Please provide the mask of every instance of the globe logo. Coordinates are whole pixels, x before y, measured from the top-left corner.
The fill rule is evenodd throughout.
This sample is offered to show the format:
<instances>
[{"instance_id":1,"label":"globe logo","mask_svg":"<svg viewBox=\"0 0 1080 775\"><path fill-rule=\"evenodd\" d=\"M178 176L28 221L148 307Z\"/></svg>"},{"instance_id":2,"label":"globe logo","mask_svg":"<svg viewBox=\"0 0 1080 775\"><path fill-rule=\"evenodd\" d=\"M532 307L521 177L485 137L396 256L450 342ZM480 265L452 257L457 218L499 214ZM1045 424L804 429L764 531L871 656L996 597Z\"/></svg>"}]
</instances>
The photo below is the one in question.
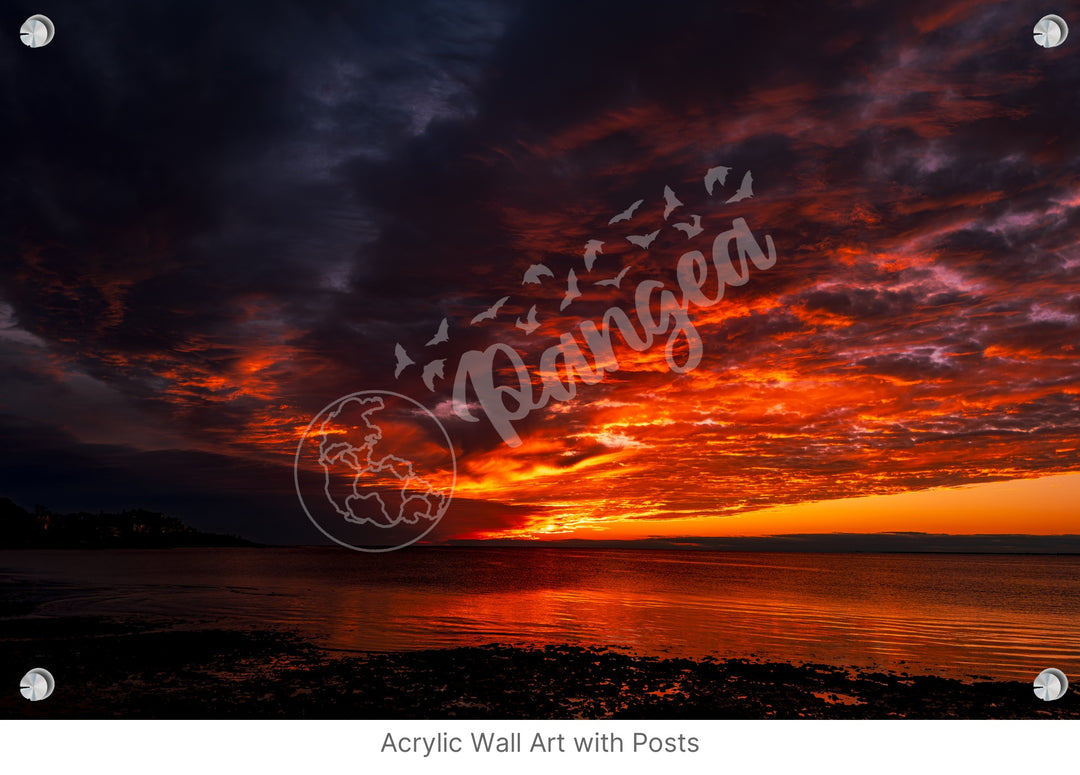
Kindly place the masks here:
<instances>
[{"instance_id":1,"label":"globe logo","mask_svg":"<svg viewBox=\"0 0 1080 775\"><path fill-rule=\"evenodd\" d=\"M308 519L326 536L342 546L364 552L386 552L407 546L423 538L435 527L450 505L456 480L456 460L450 438L437 418L421 404L403 395L387 391L362 391L339 398L320 411L306 428L298 446L294 463L295 488Z\"/></svg>"}]
</instances>

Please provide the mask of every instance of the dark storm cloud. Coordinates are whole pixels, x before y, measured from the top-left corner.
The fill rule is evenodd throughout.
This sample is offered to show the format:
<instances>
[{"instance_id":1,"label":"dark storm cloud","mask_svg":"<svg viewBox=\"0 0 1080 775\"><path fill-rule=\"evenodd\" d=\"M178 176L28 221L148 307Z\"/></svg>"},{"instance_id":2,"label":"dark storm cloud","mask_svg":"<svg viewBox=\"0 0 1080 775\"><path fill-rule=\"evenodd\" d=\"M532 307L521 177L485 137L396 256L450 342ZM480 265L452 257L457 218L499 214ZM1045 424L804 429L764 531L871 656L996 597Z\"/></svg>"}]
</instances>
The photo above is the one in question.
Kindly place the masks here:
<instances>
[{"instance_id":1,"label":"dark storm cloud","mask_svg":"<svg viewBox=\"0 0 1080 775\"><path fill-rule=\"evenodd\" d=\"M437 121L469 113L469 88L479 75L481 56L501 27L500 13L485 4L429 3L408 6L373 3L262 4L121 6L101 2L53 9L64 34L37 59L5 52L13 74L6 89L20 137L5 146L11 208L4 213L3 291L21 327L42 337L78 364L136 397L153 401L164 384L233 372L246 352L306 334L357 270L359 250L379 231L374 219L337 180L339 165L353 158L385 158ZM215 406L213 388L195 386L190 399ZM335 330L338 346L353 344ZM142 30L140 35L119 34L126 27Z\"/></svg>"},{"instance_id":2,"label":"dark storm cloud","mask_svg":"<svg viewBox=\"0 0 1080 775\"><path fill-rule=\"evenodd\" d=\"M56 10L66 31L44 58L16 60L9 93L23 136L5 148L11 183L29 181L28 190L8 193L16 206L8 213L8 292L24 327L60 339L75 332L95 337L105 347L158 350L189 333L216 333L235 322L237 302L260 294L280 298L290 289L300 289L299 309L319 303L319 290L345 281L358 248L377 229L335 181L337 164L359 155L386 156L433 120L467 110L462 93L478 67L469 51L480 51L497 21L477 19L477 8L428 3L411 10L382 3L290 5L141 5L130 9L100 2ZM117 35L121 23L141 29L142 35Z\"/></svg>"},{"instance_id":3,"label":"dark storm cloud","mask_svg":"<svg viewBox=\"0 0 1080 775\"><path fill-rule=\"evenodd\" d=\"M858 366L872 373L897 377L911 381L928 380L948 374L954 370L953 365L933 360L933 352L915 352L898 355L882 355L869 357L856 362Z\"/></svg>"},{"instance_id":4,"label":"dark storm cloud","mask_svg":"<svg viewBox=\"0 0 1080 775\"><path fill-rule=\"evenodd\" d=\"M338 176L346 161L388 158L435 123L468 116L485 55L503 26L504 10L491 3L337 3L121 4L94 2L50 7L60 33L49 48L35 53L8 46L0 53L8 76L3 86L14 135L0 150L6 168L0 289L13 336L32 337L33 345L4 351L23 367L3 377L4 405L38 421L48 418L61 438L101 439L111 426L115 439L143 448L216 446L223 450L270 449L272 456L295 444L294 427L301 419L288 402L315 395L313 404L355 389L367 366L327 375L327 361L369 349L372 339L385 336L377 322L357 332L325 320L330 307L364 265L363 246L379 233L378 212L368 211ZM152 494L152 488L125 489L122 477L102 476L120 492ZM82 505L94 507L107 487L87 487ZM144 461L135 451L126 463L141 471ZM283 417L262 420L271 407Z\"/></svg>"},{"instance_id":5,"label":"dark storm cloud","mask_svg":"<svg viewBox=\"0 0 1080 775\"><path fill-rule=\"evenodd\" d=\"M885 317L893 318L910 313L915 306L916 296L912 291L893 291L864 288L855 288L845 291L815 290L805 296L805 307L812 312L821 311L856 320L870 320Z\"/></svg>"}]
</instances>

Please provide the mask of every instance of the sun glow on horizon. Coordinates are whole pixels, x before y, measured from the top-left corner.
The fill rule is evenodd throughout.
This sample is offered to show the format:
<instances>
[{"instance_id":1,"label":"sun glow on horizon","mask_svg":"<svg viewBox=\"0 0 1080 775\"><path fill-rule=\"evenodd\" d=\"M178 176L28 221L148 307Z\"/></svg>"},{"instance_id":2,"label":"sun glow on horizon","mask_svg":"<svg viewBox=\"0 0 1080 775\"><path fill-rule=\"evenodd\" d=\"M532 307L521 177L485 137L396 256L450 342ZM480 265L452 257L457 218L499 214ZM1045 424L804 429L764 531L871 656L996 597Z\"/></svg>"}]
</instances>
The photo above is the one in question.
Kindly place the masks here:
<instances>
[{"instance_id":1,"label":"sun glow on horizon","mask_svg":"<svg viewBox=\"0 0 1080 775\"><path fill-rule=\"evenodd\" d=\"M880 533L909 532L964 535L983 534L1019 534L1042 535L1075 534L1080 532L1076 504L1080 502L1080 472L1052 476L927 489L903 493L812 501L716 516L681 516L656 509L602 514L602 504L582 510L582 504L567 502L548 504L552 509L521 526L462 537L481 539L567 539L626 540L650 538L763 536L799 533Z\"/></svg>"}]
</instances>

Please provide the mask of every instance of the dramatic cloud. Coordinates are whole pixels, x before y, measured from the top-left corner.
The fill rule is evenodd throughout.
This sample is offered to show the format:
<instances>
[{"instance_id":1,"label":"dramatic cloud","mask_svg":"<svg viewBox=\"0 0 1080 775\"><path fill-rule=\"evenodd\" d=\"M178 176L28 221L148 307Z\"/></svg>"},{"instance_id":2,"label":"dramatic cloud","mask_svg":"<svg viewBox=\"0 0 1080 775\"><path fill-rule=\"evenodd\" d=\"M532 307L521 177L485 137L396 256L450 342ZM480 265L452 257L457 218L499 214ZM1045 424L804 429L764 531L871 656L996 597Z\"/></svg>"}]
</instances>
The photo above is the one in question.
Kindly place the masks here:
<instances>
[{"instance_id":1,"label":"dramatic cloud","mask_svg":"<svg viewBox=\"0 0 1080 775\"><path fill-rule=\"evenodd\" d=\"M1032 3L793 4L474 2L149 5L129 8L102 1L50 8L58 39L45 50L0 52L13 137L6 147L0 291L0 408L24 447L7 465L3 495L65 508L179 503L176 483L188 482L210 527L248 531L265 540L306 540L288 472L299 435L321 406L354 390L391 389L422 401L443 420L457 451L459 499L435 537L558 536L591 529L616 535L629 524L712 517L736 528L739 515L771 506L1075 472L1080 428L1080 127L1068 100L1080 73L1072 48L1038 49L1029 31L1045 9ZM703 250L739 217L776 244L777 262L705 309L689 308L704 349L700 366L678 375L665 363L666 334L642 352L616 343L617 371L513 422L521 446L506 445L470 391L471 424L455 414L452 388L461 356L501 342L520 353L539 395L542 352L615 306L632 313L638 283L655 280L677 290L676 265L686 251ZM710 197L702 176L720 164L732 170ZM754 197L727 204L750 170ZM518 385L507 360L499 360L496 384ZM394 377L396 344L417 362ZM1014 532L1039 532L1038 516L1019 515ZM538 284L522 282L533 263L552 269ZM582 256L592 238L604 243L590 270ZM665 185L684 203L664 219ZM444 376L422 380L424 366L444 358ZM256 530L243 509L276 515ZM645 200L628 221L608 222L638 199ZM647 250L626 240L661 230ZM505 296L493 319L470 322ZM428 346L445 317L449 339ZM702 233L677 230L700 215ZM535 305L537 329L519 328ZM248 486L273 470L273 486ZM216 469L201 485L190 471ZM121 22L147 32L125 37ZM571 269L580 294L567 294Z\"/></svg>"}]
</instances>

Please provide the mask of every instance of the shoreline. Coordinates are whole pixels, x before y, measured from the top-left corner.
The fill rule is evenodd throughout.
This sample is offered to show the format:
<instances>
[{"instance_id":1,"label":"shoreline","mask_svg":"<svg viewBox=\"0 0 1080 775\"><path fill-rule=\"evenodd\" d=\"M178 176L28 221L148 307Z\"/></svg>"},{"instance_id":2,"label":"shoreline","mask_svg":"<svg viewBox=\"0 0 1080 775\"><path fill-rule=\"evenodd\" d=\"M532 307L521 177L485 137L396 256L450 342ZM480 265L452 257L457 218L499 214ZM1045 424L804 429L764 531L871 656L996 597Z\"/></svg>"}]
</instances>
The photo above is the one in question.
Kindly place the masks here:
<instances>
[{"instance_id":1,"label":"shoreline","mask_svg":"<svg viewBox=\"0 0 1080 775\"><path fill-rule=\"evenodd\" d=\"M148 621L82 617L38 617L7 607L0 614L0 662L19 672L39 665L53 671L57 681L56 693L46 701L31 704L13 690L0 693L0 718L313 719L795 719L1001 719L1080 718L1080 700L1074 690L1052 704L1037 701L1029 684L1016 681L977 681L865 671L827 665L638 656L611 649L563 645L532 648L497 645L335 656L289 633L263 630L177 630L156 628Z\"/></svg>"},{"instance_id":2,"label":"shoreline","mask_svg":"<svg viewBox=\"0 0 1080 775\"><path fill-rule=\"evenodd\" d=\"M1056 702L1039 702L1028 681L992 679L975 675L948 677L905 674L903 666L884 669L718 657L697 658L641 655L608 641L592 645L517 646L494 643L384 652L335 650L318 645L293 632L257 623L244 628L200 625L167 617L44 615L41 605L70 590L68 583L0 577L0 664L7 665L9 691L0 690L0 718L319 719L758 719L771 718L854 719L993 719L1080 718L1080 698L1075 689ZM56 676L57 692L45 702L29 703L14 688L19 677L33 667L45 667Z\"/></svg>"}]
</instances>

